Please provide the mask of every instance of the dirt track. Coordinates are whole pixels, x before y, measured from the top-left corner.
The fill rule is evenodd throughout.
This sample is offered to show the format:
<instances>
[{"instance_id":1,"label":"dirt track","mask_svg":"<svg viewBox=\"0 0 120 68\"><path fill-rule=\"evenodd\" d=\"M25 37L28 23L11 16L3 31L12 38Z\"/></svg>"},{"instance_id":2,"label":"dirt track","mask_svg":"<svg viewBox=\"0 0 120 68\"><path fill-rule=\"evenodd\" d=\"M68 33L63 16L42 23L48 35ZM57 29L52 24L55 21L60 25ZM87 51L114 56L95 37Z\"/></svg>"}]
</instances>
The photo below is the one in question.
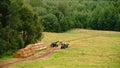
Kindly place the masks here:
<instances>
[{"instance_id":1,"label":"dirt track","mask_svg":"<svg viewBox=\"0 0 120 68\"><path fill-rule=\"evenodd\" d=\"M10 60L0 61L0 68L5 68L12 64L21 62L25 61L38 59L43 58L55 52L55 51L61 49L59 47L57 48L52 48L49 50L43 53L36 56L31 57L27 58L21 58L17 59L19 58ZM69 42L74 41L82 38L78 38L76 39L68 40L65 42ZM91 36L89 37L86 38L91 38ZM96 36L96 35L95 34L95 36ZM94 36L92 36L92 37L93 37Z\"/></svg>"},{"instance_id":2,"label":"dirt track","mask_svg":"<svg viewBox=\"0 0 120 68\"><path fill-rule=\"evenodd\" d=\"M10 65L16 63L22 62L25 61L38 59L43 58L53 53L57 50L59 49L57 48L51 48L51 49L43 53L36 56L31 57L27 58L17 58L10 60L6 60L0 61L0 68L6 68Z\"/></svg>"}]
</instances>

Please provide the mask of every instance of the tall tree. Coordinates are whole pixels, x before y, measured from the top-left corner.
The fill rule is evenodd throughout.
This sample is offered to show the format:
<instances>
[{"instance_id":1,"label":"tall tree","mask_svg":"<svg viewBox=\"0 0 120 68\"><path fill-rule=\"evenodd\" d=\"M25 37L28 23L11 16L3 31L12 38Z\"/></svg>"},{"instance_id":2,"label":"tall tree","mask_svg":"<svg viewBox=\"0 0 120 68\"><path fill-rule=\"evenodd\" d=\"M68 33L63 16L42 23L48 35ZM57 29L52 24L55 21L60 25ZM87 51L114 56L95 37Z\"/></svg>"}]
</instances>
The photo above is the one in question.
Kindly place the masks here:
<instances>
[{"instance_id":1,"label":"tall tree","mask_svg":"<svg viewBox=\"0 0 120 68\"><path fill-rule=\"evenodd\" d=\"M50 14L45 15L42 19L42 21L44 28L45 31L58 32L62 31L61 30L60 25L58 22L58 20L56 16L50 13Z\"/></svg>"},{"instance_id":2,"label":"tall tree","mask_svg":"<svg viewBox=\"0 0 120 68\"><path fill-rule=\"evenodd\" d=\"M25 47L27 44L34 43L41 38L42 34L42 26L39 19L38 15L33 12L32 9L27 6L23 3L23 0L0 0L0 55L11 55L12 53L18 49Z\"/></svg>"}]
</instances>

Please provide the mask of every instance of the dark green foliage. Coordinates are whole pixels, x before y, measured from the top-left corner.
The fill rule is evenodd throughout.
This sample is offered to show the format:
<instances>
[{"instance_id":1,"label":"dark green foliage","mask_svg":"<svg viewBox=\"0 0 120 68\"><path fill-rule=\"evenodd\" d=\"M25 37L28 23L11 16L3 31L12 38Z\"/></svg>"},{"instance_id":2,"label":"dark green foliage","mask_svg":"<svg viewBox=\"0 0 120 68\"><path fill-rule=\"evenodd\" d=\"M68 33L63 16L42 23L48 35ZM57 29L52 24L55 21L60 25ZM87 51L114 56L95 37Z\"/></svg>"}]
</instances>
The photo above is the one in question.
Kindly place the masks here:
<instances>
[{"instance_id":1,"label":"dark green foliage","mask_svg":"<svg viewBox=\"0 0 120 68\"><path fill-rule=\"evenodd\" d=\"M9 12L9 8L8 8L10 4L10 1L8 0L0 0L0 13L2 14L1 21L3 27L7 25L8 24L7 19L7 15L9 14L8 10ZM3 24L3 22L4 22L4 23Z\"/></svg>"},{"instance_id":2,"label":"dark green foliage","mask_svg":"<svg viewBox=\"0 0 120 68\"><path fill-rule=\"evenodd\" d=\"M72 28L83 28L87 29L86 28L101 30L118 30L119 32L119 24L120 8L120 4L119 6L120 1L116 0L118 1L112 1L108 0L110 1L98 0L86 0L88 1L82 0L74 0L76 1L72 0L61 0L63 1L57 0L52 0L48 1L44 0L39 0L39 2L38 1L38 0L35 2L32 1L34 0L29 0L29 1L33 7L34 11L38 13L40 16L42 21L43 21L43 17L44 17L49 14L51 13L52 14L56 16L57 23L61 24L60 25L60 27L58 28L53 27L56 29L52 30L54 29L52 28L46 24L45 23L46 21L48 24L48 21L44 19L44 25L43 24L45 31L63 32L68 30ZM40 4L39 6L38 3ZM51 19L50 16L49 18ZM56 22L55 20L54 22ZM35 5L37 6L34 6Z\"/></svg>"},{"instance_id":3,"label":"dark green foliage","mask_svg":"<svg viewBox=\"0 0 120 68\"><path fill-rule=\"evenodd\" d=\"M93 14L91 18L91 27L94 29L107 30L114 30L115 28L115 26L117 22L118 18L118 14L116 10L115 9L111 3L111 6L107 6L103 7L99 6L95 9ZM100 9L101 9L101 11L97 10ZM96 25L93 25L94 24Z\"/></svg>"},{"instance_id":4,"label":"dark green foliage","mask_svg":"<svg viewBox=\"0 0 120 68\"><path fill-rule=\"evenodd\" d=\"M17 50L23 48L28 44L37 42L37 40L40 40L42 35L42 26L40 22L40 20L37 14L35 14L32 10L32 8L28 7L23 2L23 0L0 0L0 57L6 55L11 55Z\"/></svg>"},{"instance_id":5,"label":"dark green foliage","mask_svg":"<svg viewBox=\"0 0 120 68\"><path fill-rule=\"evenodd\" d=\"M42 21L44 28L45 26L44 31L59 32L61 31L60 27L60 23L59 25L58 20L56 16L52 14L49 14L45 15L43 18L42 16Z\"/></svg>"},{"instance_id":6,"label":"dark green foliage","mask_svg":"<svg viewBox=\"0 0 120 68\"><path fill-rule=\"evenodd\" d=\"M21 29L22 35L26 45L30 43L34 43L40 38L42 34L41 35L42 28L40 27L42 27L40 22L38 21L40 21L38 16L37 15L33 13L34 12L28 9L30 8L28 8L24 6L24 8L23 6L19 12L20 14L20 18L23 23L22 24L22 28Z\"/></svg>"},{"instance_id":7,"label":"dark green foliage","mask_svg":"<svg viewBox=\"0 0 120 68\"><path fill-rule=\"evenodd\" d=\"M118 31L120 31L120 17L119 15L119 19L115 26L115 30Z\"/></svg>"},{"instance_id":8,"label":"dark green foliage","mask_svg":"<svg viewBox=\"0 0 120 68\"><path fill-rule=\"evenodd\" d=\"M13 29L8 26L5 27L0 29L0 54L3 55L10 55L16 50L24 47L24 42L21 35L18 35L17 31Z\"/></svg>"},{"instance_id":9,"label":"dark green foliage","mask_svg":"<svg viewBox=\"0 0 120 68\"><path fill-rule=\"evenodd\" d=\"M69 27L69 23L65 17L61 17L63 18L60 20L61 31L63 32L68 30L70 26Z\"/></svg>"}]
</instances>

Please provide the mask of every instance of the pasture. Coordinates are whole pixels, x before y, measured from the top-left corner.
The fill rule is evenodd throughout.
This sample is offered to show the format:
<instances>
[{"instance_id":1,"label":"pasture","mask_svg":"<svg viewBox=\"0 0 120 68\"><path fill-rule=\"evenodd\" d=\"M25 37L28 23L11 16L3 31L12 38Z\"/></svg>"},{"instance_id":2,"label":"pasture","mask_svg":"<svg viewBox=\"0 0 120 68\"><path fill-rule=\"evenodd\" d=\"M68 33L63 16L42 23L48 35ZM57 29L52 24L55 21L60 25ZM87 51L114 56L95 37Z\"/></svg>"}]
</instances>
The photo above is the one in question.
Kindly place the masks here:
<instances>
[{"instance_id":1,"label":"pasture","mask_svg":"<svg viewBox=\"0 0 120 68\"><path fill-rule=\"evenodd\" d=\"M64 41L69 40L76 39L78 40L71 41L70 44L69 48L65 49L59 50L56 52L46 57L31 61L27 61L10 65L8 68L120 68L120 32L108 31L102 31L92 30L78 29L74 29L69 31L68 31L64 33L59 33L43 32L44 36L43 37L42 42L48 46L51 44L49 43L59 40Z\"/></svg>"}]
</instances>

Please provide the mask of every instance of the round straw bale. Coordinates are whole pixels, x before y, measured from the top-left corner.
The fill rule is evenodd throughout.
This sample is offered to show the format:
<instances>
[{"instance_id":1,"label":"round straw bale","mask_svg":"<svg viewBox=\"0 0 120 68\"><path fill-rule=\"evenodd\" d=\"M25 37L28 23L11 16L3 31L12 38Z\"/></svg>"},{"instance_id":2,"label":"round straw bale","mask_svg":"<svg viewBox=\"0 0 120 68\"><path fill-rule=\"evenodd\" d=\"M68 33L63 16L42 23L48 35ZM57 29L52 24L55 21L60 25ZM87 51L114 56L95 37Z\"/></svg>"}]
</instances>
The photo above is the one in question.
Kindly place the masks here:
<instances>
[{"instance_id":1,"label":"round straw bale","mask_svg":"<svg viewBox=\"0 0 120 68\"><path fill-rule=\"evenodd\" d=\"M28 56L31 56L32 54L33 53L28 53Z\"/></svg>"},{"instance_id":2,"label":"round straw bale","mask_svg":"<svg viewBox=\"0 0 120 68\"><path fill-rule=\"evenodd\" d=\"M23 52L19 51L14 54L16 55L21 55L21 53Z\"/></svg>"},{"instance_id":3,"label":"round straw bale","mask_svg":"<svg viewBox=\"0 0 120 68\"><path fill-rule=\"evenodd\" d=\"M27 51L28 49L29 48L24 48L24 51Z\"/></svg>"},{"instance_id":4,"label":"round straw bale","mask_svg":"<svg viewBox=\"0 0 120 68\"><path fill-rule=\"evenodd\" d=\"M18 53L14 54L15 59L16 58L20 58L20 54L16 54Z\"/></svg>"},{"instance_id":5,"label":"round straw bale","mask_svg":"<svg viewBox=\"0 0 120 68\"><path fill-rule=\"evenodd\" d=\"M24 49L20 49L20 52L24 52Z\"/></svg>"},{"instance_id":6,"label":"round straw bale","mask_svg":"<svg viewBox=\"0 0 120 68\"><path fill-rule=\"evenodd\" d=\"M32 50L35 48L33 47L29 48Z\"/></svg>"},{"instance_id":7,"label":"round straw bale","mask_svg":"<svg viewBox=\"0 0 120 68\"><path fill-rule=\"evenodd\" d=\"M20 54L21 54L21 51L18 51L15 53Z\"/></svg>"},{"instance_id":8,"label":"round straw bale","mask_svg":"<svg viewBox=\"0 0 120 68\"><path fill-rule=\"evenodd\" d=\"M30 54L29 52L29 56L32 56L33 55L32 51Z\"/></svg>"},{"instance_id":9,"label":"round straw bale","mask_svg":"<svg viewBox=\"0 0 120 68\"><path fill-rule=\"evenodd\" d=\"M32 48L29 50L34 51L36 50Z\"/></svg>"},{"instance_id":10,"label":"round straw bale","mask_svg":"<svg viewBox=\"0 0 120 68\"><path fill-rule=\"evenodd\" d=\"M28 57L28 54L25 54L21 57L25 58Z\"/></svg>"},{"instance_id":11,"label":"round straw bale","mask_svg":"<svg viewBox=\"0 0 120 68\"><path fill-rule=\"evenodd\" d=\"M21 55L19 54L15 54L14 57L17 58L21 58Z\"/></svg>"},{"instance_id":12,"label":"round straw bale","mask_svg":"<svg viewBox=\"0 0 120 68\"><path fill-rule=\"evenodd\" d=\"M32 50L29 50L25 52L29 53L32 52L30 51Z\"/></svg>"},{"instance_id":13,"label":"round straw bale","mask_svg":"<svg viewBox=\"0 0 120 68\"><path fill-rule=\"evenodd\" d=\"M20 54L26 54L26 51L24 51Z\"/></svg>"}]
</instances>

